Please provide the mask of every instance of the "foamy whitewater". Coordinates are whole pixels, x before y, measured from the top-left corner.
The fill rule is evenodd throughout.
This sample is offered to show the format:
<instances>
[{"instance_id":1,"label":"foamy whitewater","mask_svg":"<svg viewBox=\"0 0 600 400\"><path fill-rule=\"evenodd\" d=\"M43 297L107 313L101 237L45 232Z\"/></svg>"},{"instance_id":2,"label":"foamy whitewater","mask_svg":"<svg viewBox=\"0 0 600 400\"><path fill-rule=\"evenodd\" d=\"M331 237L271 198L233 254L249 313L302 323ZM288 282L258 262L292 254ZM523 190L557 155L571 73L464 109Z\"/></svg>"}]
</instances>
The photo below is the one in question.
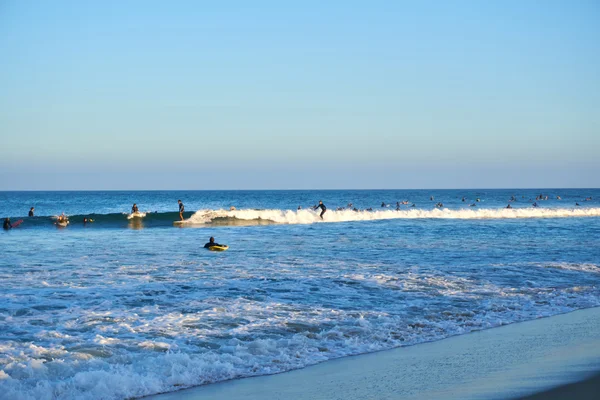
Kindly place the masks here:
<instances>
[{"instance_id":1,"label":"foamy whitewater","mask_svg":"<svg viewBox=\"0 0 600 400\"><path fill-rule=\"evenodd\" d=\"M340 357L432 341L469 332L600 305L600 191L583 189L467 191L112 192L0 192L0 212L14 221L24 219L20 227L0 234L0 399L127 399L235 378L282 372ZM202 248L210 235L231 248L224 253L209 252ZM175 226L178 198L186 205L184 229ZM63 212L70 216L70 226L58 229L51 218ZM323 219L309 207L321 200L329 207ZM128 212L135 201L146 216L128 219ZM24 216L32 205L39 215L30 219ZM335 210L351 203L359 210ZM550 197L532 207L539 194ZM516 198L510 210L505 208L511 196ZM410 201L396 212L396 202ZM94 223L82 224L83 217L94 219Z\"/></svg>"}]
</instances>

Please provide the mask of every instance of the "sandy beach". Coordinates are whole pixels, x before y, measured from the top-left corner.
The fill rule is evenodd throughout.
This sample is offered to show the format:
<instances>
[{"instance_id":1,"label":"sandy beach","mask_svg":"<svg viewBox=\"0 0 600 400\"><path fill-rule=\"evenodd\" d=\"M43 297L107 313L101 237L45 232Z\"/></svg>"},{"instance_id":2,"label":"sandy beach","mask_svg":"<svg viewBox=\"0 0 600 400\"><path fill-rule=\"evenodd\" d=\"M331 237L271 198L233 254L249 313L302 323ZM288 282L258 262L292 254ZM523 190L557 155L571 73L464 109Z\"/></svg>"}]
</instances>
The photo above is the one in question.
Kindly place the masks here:
<instances>
[{"instance_id":1,"label":"sandy beach","mask_svg":"<svg viewBox=\"0 0 600 400\"><path fill-rule=\"evenodd\" d=\"M600 380L595 374L600 370L600 308L591 308L557 316L519 323L413 346L335 360L282 374L235 380L149 397L153 400L183 399L188 400L219 399L464 399L504 399L525 398L529 399L592 398L597 392Z\"/></svg>"}]
</instances>

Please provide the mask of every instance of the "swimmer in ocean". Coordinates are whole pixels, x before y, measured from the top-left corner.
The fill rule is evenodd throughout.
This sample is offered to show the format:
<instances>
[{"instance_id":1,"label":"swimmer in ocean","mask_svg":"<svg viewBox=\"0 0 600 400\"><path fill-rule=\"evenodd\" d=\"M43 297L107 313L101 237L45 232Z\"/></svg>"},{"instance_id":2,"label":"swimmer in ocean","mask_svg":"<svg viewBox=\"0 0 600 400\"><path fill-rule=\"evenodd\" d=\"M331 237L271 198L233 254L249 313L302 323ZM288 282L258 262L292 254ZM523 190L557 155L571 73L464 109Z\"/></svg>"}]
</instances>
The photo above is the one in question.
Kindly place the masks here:
<instances>
[{"instance_id":1,"label":"swimmer in ocean","mask_svg":"<svg viewBox=\"0 0 600 400\"><path fill-rule=\"evenodd\" d=\"M34 207L31 207L28 214L29 217L33 217L34 215Z\"/></svg>"},{"instance_id":2,"label":"swimmer in ocean","mask_svg":"<svg viewBox=\"0 0 600 400\"><path fill-rule=\"evenodd\" d=\"M134 214L132 213L136 213L138 212L138 208L136 203L134 203L132 207L131 213Z\"/></svg>"},{"instance_id":3,"label":"swimmer in ocean","mask_svg":"<svg viewBox=\"0 0 600 400\"><path fill-rule=\"evenodd\" d=\"M6 230L8 230L12 228L12 225L10 221L10 218L5 218L3 225L3 229Z\"/></svg>"},{"instance_id":4,"label":"swimmer in ocean","mask_svg":"<svg viewBox=\"0 0 600 400\"><path fill-rule=\"evenodd\" d=\"M317 210L319 208L322 210L320 214L321 219L323 219L323 215L324 215L327 209L325 205L324 205L322 201L321 202L320 200L318 205L314 207L314 210Z\"/></svg>"}]
</instances>

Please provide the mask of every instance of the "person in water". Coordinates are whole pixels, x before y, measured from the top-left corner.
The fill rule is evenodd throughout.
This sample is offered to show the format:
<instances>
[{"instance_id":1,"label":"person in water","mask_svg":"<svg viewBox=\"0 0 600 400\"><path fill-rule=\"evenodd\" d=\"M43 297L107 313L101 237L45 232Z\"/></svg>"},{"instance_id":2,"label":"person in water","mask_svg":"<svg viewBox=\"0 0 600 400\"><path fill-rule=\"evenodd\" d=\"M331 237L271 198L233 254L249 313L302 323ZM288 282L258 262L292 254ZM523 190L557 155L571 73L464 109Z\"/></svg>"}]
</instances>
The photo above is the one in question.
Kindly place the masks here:
<instances>
[{"instance_id":1,"label":"person in water","mask_svg":"<svg viewBox=\"0 0 600 400\"><path fill-rule=\"evenodd\" d=\"M135 213L139 212L138 207L136 203L134 203L132 207L131 213L133 213L131 214Z\"/></svg>"},{"instance_id":2,"label":"person in water","mask_svg":"<svg viewBox=\"0 0 600 400\"><path fill-rule=\"evenodd\" d=\"M3 224L3 229L6 230L8 230L12 228L12 225L10 221L10 218L6 217Z\"/></svg>"},{"instance_id":3,"label":"person in water","mask_svg":"<svg viewBox=\"0 0 600 400\"><path fill-rule=\"evenodd\" d=\"M325 205L324 205L322 201L319 201L319 205L315 206L314 209L315 210L317 210L319 208L322 210L320 214L321 219L323 219L323 215L324 215L327 209Z\"/></svg>"},{"instance_id":4,"label":"person in water","mask_svg":"<svg viewBox=\"0 0 600 400\"><path fill-rule=\"evenodd\" d=\"M509 209L513 208L512 207L509 203L506 208Z\"/></svg>"},{"instance_id":5,"label":"person in water","mask_svg":"<svg viewBox=\"0 0 600 400\"><path fill-rule=\"evenodd\" d=\"M31 207L28 214L29 217L33 217L34 215L34 207Z\"/></svg>"},{"instance_id":6,"label":"person in water","mask_svg":"<svg viewBox=\"0 0 600 400\"><path fill-rule=\"evenodd\" d=\"M215 246L223 246L223 245L216 243L214 237L210 237L209 242L204 245L205 246L203 247L208 249Z\"/></svg>"},{"instance_id":7,"label":"person in water","mask_svg":"<svg viewBox=\"0 0 600 400\"><path fill-rule=\"evenodd\" d=\"M183 221L184 219L183 214L185 210L184 205L181 200L178 200L179 208L179 212L180 220Z\"/></svg>"}]
</instances>

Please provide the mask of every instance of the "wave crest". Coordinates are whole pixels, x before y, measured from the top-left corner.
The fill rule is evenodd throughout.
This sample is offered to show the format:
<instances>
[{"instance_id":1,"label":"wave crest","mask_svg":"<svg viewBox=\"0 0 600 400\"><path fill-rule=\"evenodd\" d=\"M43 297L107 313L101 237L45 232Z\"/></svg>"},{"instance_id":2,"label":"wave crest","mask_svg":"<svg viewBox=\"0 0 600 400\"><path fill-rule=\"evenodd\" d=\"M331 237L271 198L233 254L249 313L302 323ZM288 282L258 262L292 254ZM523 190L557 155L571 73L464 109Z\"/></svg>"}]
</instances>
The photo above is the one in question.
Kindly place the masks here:
<instances>
[{"instance_id":1,"label":"wave crest","mask_svg":"<svg viewBox=\"0 0 600 400\"><path fill-rule=\"evenodd\" d=\"M458 210L442 209L424 210L420 209L398 210L364 211L343 210L339 211L328 210L322 220L318 212L311 210L280 210L276 209L260 210L245 209L228 211L229 210L199 210L184 222L191 225L198 224L221 224L230 225L272 223L281 224L309 224L323 222L329 223L340 222L384 220L395 219L504 219L531 218L557 218L580 217L595 217L600 216L600 208L588 208L574 209L560 208L556 209L540 208L506 209L464 209Z\"/></svg>"}]
</instances>

